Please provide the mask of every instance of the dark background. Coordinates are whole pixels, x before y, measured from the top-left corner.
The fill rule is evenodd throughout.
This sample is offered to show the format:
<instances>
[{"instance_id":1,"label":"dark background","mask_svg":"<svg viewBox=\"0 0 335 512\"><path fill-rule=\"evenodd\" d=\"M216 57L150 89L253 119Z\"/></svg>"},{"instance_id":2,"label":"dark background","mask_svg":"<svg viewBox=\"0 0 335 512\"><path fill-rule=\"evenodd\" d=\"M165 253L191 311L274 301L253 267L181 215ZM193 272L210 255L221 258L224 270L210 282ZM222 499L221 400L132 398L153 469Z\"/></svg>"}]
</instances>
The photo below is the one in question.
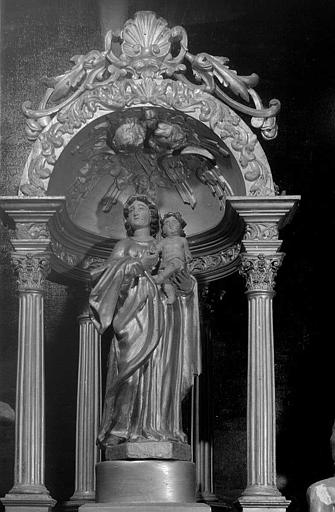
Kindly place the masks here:
<instances>
[{"instance_id":1,"label":"dark background","mask_svg":"<svg viewBox=\"0 0 335 512\"><path fill-rule=\"evenodd\" d=\"M334 417L334 270L333 266L335 110L334 35L335 5L333 1L289 0L154 1L134 0L122 5L128 19L136 10L151 9L167 19L170 26L181 23L188 31L190 52L197 53L201 51L229 57L231 68L246 76L254 71L262 78L257 89L266 104L272 98L281 99L282 108L279 118L279 135L275 141L261 143L269 160L275 183L288 194L301 194L302 199L291 224L282 230L283 248L287 255L278 275L274 311L277 424L277 464L281 490L292 501L291 510L306 510L305 493L309 484L333 474L329 440ZM24 164L31 147L24 134L24 118L21 112L22 101L31 100L36 107L44 89L39 80L44 75L53 76L69 69L71 56L103 47L100 11L108 2L89 0L2 0L1 5L1 157L0 186L2 195L16 195ZM247 305L242 277L235 275L211 286L210 293L214 300L212 319L213 352L211 393L214 412L215 466L215 491L221 502L238 495L245 485L247 324ZM78 347L74 316L75 300L65 287L48 283L46 296L46 484L55 499L64 500L73 494L76 378ZM15 279L10 269L8 233L1 229L0 346L0 400L14 408L17 340L17 297L15 293ZM11 421L2 419L0 426L0 495L7 493L13 483L14 426ZM223 288L226 292L221 301L217 297Z\"/></svg>"}]
</instances>

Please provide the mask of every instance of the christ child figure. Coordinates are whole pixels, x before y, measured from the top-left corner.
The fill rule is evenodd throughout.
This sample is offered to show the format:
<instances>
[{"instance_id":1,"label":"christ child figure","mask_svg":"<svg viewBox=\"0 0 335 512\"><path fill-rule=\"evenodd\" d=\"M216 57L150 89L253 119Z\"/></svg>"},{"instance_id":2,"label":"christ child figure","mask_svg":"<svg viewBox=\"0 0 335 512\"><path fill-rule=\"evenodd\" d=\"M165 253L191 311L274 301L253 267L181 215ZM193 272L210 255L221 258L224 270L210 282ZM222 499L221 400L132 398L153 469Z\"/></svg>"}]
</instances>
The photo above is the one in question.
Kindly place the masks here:
<instances>
[{"instance_id":1,"label":"christ child figure","mask_svg":"<svg viewBox=\"0 0 335 512\"><path fill-rule=\"evenodd\" d=\"M187 263L192 260L191 254L183 228L187 225L179 212L170 212L164 215L161 221L162 237L161 241L156 244L155 250L160 252L161 258L158 273L154 278L157 284L162 284L163 290L167 297L167 304L173 304L176 299L176 294L175 287L171 279L174 273L183 270L187 270Z\"/></svg>"}]
</instances>

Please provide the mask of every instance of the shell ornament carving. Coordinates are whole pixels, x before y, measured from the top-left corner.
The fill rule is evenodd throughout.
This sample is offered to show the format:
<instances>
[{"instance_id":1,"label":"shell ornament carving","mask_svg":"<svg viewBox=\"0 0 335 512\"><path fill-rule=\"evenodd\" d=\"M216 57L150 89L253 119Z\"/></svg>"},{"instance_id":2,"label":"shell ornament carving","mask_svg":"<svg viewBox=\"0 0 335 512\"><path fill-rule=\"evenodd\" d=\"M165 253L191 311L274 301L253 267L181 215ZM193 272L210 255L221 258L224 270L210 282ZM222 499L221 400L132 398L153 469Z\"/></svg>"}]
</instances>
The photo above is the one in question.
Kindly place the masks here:
<instances>
[{"instance_id":1,"label":"shell ornament carving","mask_svg":"<svg viewBox=\"0 0 335 512\"><path fill-rule=\"evenodd\" d=\"M182 62L187 50L187 35L184 29L178 26L170 30L165 19L156 16L152 11L143 11L136 13L134 19L127 20L118 40L121 44L122 53L120 58L116 57L110 49L107 55L107 59L118 68L126 69L134 78L149 77L156 77L165 73L169 76L178 71L185 71L186 67ZM176 57L172 57L171 52L171 46L172 42L176 42L180 44L180 49L179 53ZM109 33L107 43L113 37L113 33Z\"/></svg>"}]
</instances>

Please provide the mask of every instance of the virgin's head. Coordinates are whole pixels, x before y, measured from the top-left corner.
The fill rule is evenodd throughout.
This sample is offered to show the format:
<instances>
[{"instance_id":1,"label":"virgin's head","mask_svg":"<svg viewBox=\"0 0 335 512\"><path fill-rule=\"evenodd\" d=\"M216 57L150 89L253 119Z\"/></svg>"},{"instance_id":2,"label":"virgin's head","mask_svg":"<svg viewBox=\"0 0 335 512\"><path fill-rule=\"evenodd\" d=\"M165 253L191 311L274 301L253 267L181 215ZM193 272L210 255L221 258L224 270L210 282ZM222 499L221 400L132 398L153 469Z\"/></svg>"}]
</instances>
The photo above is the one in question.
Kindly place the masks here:
<instances>
[{"instance_id":1,"label":"virgin's head","mask_svg":"<svg viewBox=\"0 0 335 512\"><path fill-rule=\"evenodd\" d=\"M159 219L158 210L155 204L145 195L132 195L127 200L124 206L125 227L128 236L132 236L137 229L145 227L149 228L151 236L155 236L159 230Z\"/></svg>"}]
</instances>

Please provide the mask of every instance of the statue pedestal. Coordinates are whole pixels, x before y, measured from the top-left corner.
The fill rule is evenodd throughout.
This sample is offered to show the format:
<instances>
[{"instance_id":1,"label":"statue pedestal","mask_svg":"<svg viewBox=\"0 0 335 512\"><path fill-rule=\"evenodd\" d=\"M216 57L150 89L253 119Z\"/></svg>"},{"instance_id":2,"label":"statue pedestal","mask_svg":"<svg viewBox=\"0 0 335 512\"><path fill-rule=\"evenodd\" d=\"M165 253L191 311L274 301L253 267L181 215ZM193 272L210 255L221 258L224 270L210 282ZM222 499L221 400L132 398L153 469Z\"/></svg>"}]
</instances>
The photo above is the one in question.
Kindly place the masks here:
<instances>
[{"instance_id":1,"label":"statue pedestal","mask_svg":"<svg viewBox=\"0 0 335 512\"><path fill-rule=\"evenodd\" d=\"M171 512L211 512L208 505L196 503L196 483L195 464L189 461L173 460L109 460L96 464L96 503L88 503L79 508L81 512ZM128 448L125 443L122 448L127 451L132 443L128 443ZM151 443L137 443L143 445L147 444L149 453ZM160 443L155 443L157 450ZM137 446L140 451L144 446ZM170 445L179 443L166 443Z\"/></svg>"},{"instance_id":2,"label":"statue pedestal","mask_svg":"<svg viewBox=\"0 0 335 512\"><path fill-rule=\"evenodd\" d=\"M191 462L168 460L136 460L130 461L123 460L101 462L96 465L96 503L140 503L175 502L184 503L195 502L196 483L195 472L195 464Z\"/></svg>"},{"instance_id":3,"label":"statue pedestal","mask_svg":"<svg viewBox=\"0 0 335 512\"><path fill-rule=\"evenodd\" d=\"M168 460L191 461L191 448L188 444L169 441L148 441L144 442L135 442L129 443L127 442L105 449L105 459L109 461L114 460L130 460L137 459L135 460L150 459Z\"/></svg>"}]
</instances>

